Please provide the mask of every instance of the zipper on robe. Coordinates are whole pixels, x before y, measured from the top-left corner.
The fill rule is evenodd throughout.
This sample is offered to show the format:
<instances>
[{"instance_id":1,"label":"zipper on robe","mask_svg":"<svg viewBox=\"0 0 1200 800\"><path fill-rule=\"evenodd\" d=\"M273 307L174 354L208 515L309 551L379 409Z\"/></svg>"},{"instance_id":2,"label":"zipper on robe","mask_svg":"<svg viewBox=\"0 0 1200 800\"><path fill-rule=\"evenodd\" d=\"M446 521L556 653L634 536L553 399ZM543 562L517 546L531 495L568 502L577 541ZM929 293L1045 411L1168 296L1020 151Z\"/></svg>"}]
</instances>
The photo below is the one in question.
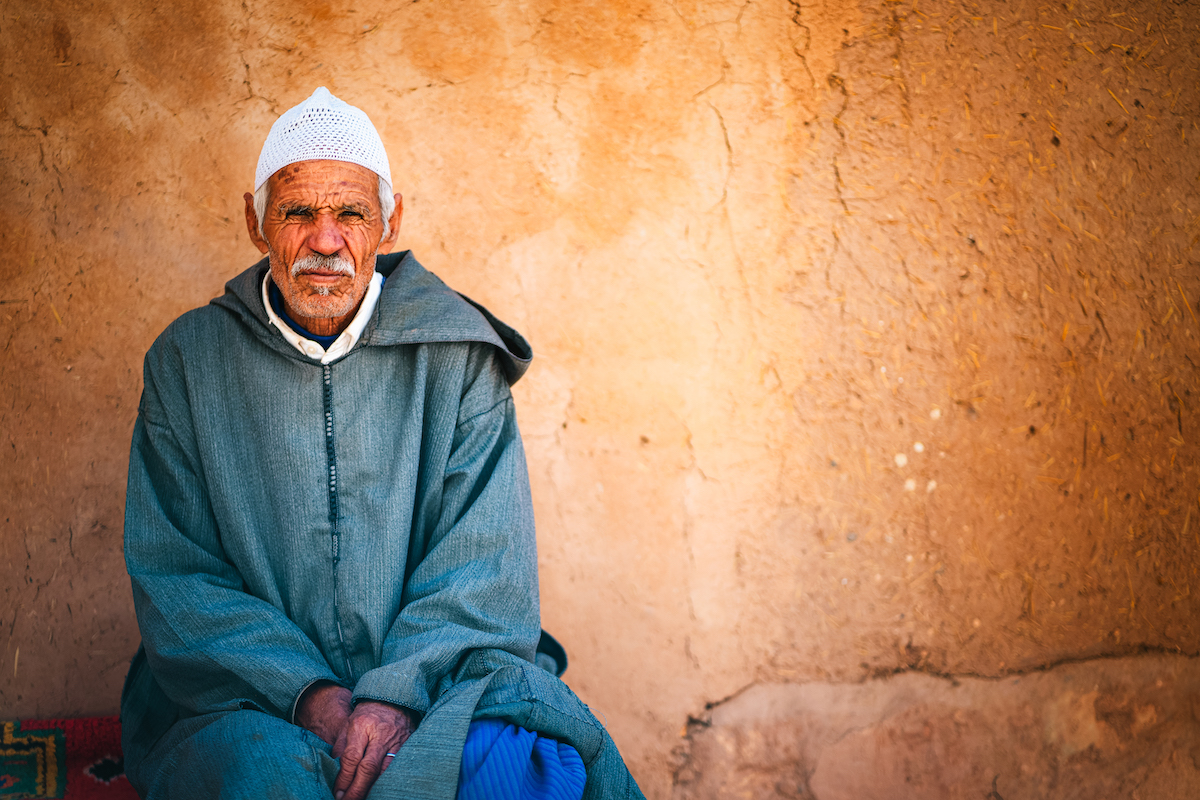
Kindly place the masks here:
<instances>
[{"instance_id":1,"label":"zipper on robe","mask_svg":"<svg viewBox=\"0 0 1200 800\"><path fill-rule=\"evenodd\" d=\"M356 678L351 665L342 628L339 599L339 587L340 537L335 445L333 435L331 369L331 365L323 365L323 398L325 422L325 439L329 472L329 519L331 527L331 548L333 587L333 604L339 642L345 663L347 680L354 682Z\"/></svg>"}]
</instances>

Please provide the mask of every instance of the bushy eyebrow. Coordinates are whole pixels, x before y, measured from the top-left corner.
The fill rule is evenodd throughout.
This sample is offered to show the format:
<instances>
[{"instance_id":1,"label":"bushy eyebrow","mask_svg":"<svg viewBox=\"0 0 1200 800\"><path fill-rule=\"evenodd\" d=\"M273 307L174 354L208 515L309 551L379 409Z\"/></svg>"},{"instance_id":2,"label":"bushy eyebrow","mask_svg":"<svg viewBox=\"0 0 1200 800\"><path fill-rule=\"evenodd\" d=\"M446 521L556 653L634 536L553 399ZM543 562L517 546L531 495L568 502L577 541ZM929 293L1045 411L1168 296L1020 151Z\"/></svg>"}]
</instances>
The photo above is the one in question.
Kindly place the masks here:
<instances>
[{"instance_id":1,"label":"bushy eyebrow","mask_svg":"<svg viewBox=\"0 0 1200 800\"><path fill-rule=\"evenodd\" d=\"M275 206L275 210L281 214L285 214L293 212L306 212L311 213L314 208L310 205L302 202L286 201L282 201Z\"/></svg>"},{"instance_id":2,"label":"bushy eyebrow","mask_svg":"<svg viewBox=\"0 0 1200 800\"><path fill-rule=\"evenodd\" d=\"M365 217L371 217L371 209L370 204L362 203L344 203L330 208L334 213L351 212L357 213ZM295 203L284 201L277 206L277 211L284 215L291 213L302 213L311 214L317 209L313 206L305 203Z\"/></svg>"}]
</instances>

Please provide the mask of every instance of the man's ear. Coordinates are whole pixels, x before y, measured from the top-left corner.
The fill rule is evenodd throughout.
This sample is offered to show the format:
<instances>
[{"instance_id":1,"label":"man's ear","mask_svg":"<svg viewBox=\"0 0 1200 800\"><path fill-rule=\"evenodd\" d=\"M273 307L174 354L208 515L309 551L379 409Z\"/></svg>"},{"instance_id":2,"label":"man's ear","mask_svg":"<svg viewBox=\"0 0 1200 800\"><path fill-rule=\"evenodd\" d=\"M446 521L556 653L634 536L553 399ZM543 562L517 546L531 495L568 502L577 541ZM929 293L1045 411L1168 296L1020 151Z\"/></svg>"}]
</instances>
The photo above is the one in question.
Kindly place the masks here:
<instances>
[{"instance_id":1,"label":"man's ear","mask_svg":"<svg viewBox=\"0 0 1200 800\"><path fill-rule=\"evenodd\" d=\"M244 194L245 206L245 213L247 228L251 241L261 253L266 254L269 249L268 244L263 236L259 233L257 214L254 203L254 195L248 192Z\"/></svg>"},{"instance_id":2,"label":"man's ear","mask_svg":"<svg viewBox=\"0 0 1200 800\"><path fill-rule=\"evenodd\" d=\"M395 207L388 221L389 229L388 235L382 239L377 250L380 255L390 253L397 240L403 214L403 202L401 194L397 193L394 195Z\"/></svg>"}]
</instances>

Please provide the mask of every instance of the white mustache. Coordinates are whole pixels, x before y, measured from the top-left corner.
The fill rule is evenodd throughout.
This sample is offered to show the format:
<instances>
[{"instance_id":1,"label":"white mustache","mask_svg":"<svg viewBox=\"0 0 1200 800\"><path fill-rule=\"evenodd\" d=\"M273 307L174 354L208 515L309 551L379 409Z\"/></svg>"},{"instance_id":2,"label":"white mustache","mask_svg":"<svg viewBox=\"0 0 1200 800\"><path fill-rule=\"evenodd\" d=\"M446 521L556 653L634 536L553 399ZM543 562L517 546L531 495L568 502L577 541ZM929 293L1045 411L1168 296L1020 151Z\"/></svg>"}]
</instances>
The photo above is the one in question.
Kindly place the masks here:
<instances>
[{"instance_id":1,"label":"white mustache","mask_svg":"<svg viewBox=\"0 0 1200 800\"><path fill-rule=\"evenodd\" d=\"M344 274L352 279L355 275L355 269L353 261L340 255L323 256L314 254L296 261L291 265L290 272L292 277L307 273L319 272Z\"/></svg>"}]
</instances>

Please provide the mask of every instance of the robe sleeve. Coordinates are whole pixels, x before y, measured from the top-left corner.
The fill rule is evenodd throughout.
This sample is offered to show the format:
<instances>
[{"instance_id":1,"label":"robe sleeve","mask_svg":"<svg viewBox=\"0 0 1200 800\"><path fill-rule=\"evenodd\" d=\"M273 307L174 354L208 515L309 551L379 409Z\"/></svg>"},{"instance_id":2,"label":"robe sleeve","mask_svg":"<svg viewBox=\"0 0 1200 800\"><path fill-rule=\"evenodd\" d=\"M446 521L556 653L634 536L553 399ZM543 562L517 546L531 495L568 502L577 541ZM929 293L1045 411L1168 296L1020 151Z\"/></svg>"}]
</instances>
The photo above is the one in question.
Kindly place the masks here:
<instances>
[{"instance_id":1,"label":"robe sleeve","mask_svg":"<svg viewBox=\"0 0 1200 800\"><path fill-rule=\"evenodd\" d=\"M321 679L339 682L317 648L279 608L246 592L243 581L225 554L196 451L195 436L186 400L186 382L178 354L160 343L146 357L144 390L132 441L125 522L125 554L143 644L154 678L171 700L196 714L241 708L257 708L290 721L298 698L306 687Z\"/></svg>"},{"instance_id":2,"label":"robe sleeve","mask_svg":"<svg viewBox=\"0 0 1200 800\"><path fill-rule=\"evenodd\" d=\"M361 675L354 689L354 701L373 700L388 702L424 713L435 699L437 684L472 650L495 647L532 662L540 632L536 544L527 468L508 383L489 345L473 346L450 452L441 467L442 479L441 507L435 518L412 532L402 609L385 638L380 666Z\"/></svg>"}]
</instances>

